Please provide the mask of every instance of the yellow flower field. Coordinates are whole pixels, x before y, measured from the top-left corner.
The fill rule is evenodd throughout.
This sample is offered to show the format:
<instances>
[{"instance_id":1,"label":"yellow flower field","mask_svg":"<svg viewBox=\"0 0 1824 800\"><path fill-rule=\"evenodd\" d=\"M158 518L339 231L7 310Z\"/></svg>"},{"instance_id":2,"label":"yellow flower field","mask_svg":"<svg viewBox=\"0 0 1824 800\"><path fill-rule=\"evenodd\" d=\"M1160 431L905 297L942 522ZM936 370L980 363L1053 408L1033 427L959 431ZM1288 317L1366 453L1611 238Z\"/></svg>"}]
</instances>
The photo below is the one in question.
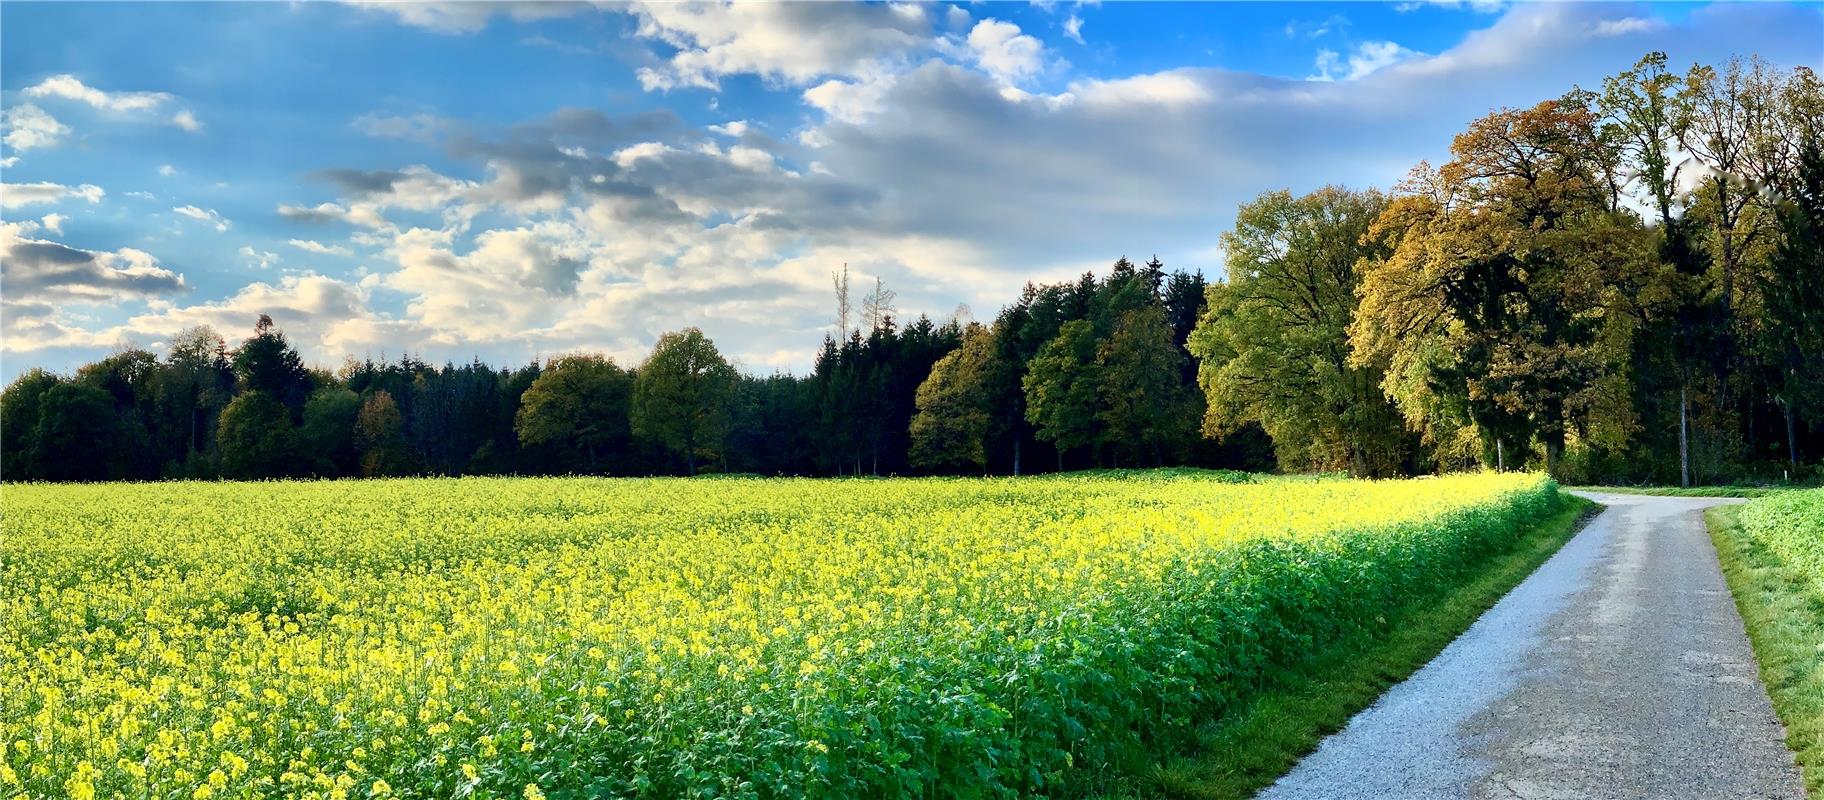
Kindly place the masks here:
<instances>
[{"instance_id":1,"label":"yellow flower field","mask_svg":"<svg viewBox=\"0 0 1824 800\"><path fill-rule=\"evenodd\" d=\"M1460 581L1526 524L1558 508L1557 486L1539 475L1489 475L1381 482L1142 474L982 480L422 479L357 482L7 485L0 493L0 795L81 797L351 797L816 796L1008 795L1067 792L1085 771L1118 769L1149 749L1172 746L1267 675L1378 619L1377 609Z\"/></svg>"}]
</instances>

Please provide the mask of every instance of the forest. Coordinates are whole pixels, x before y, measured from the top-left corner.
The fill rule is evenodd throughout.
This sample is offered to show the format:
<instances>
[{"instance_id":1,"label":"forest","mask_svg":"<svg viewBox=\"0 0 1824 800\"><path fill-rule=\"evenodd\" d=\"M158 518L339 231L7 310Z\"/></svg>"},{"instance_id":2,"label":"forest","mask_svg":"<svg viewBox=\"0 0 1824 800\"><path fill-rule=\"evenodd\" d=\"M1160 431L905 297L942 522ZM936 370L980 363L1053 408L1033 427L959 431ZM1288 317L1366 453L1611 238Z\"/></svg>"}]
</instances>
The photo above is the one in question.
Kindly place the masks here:
<instances>
[{"instance_id":1,"label":"forest","mask_svg":"<svg viewBox=\"0 0 1824 800\"><path fill-rule=\"evenodd\" d=\"M693 474L704 471L774 475L1017 474L1102 467L1185 465L1381 477L1486 468L1544 470L1563 481L1679 484L1824 479L1824 89L1811 69L1778 70L1754 57L1674 72L1665 53L1650 53L1629 70L1525 108L1499 109L1466 125L1442 165L1419 164L1391 190L1325 187L1306 194L1270 190L1239 208L1220 278L1119 258L1104 275L1028 286L991 320L897 320L891 290L877 282L853 315L847 268L834 275L835 317L809 375L744 375L695 327L664 335L639 365L582 352L515 367L350 360L335 370L309 366L267 317L236 343L206 327L175 335L162 355L129 348L66 375L31 369L0 395L0 473L7 481L121 480L495 474Z\"/></svg>"}]
</instances>

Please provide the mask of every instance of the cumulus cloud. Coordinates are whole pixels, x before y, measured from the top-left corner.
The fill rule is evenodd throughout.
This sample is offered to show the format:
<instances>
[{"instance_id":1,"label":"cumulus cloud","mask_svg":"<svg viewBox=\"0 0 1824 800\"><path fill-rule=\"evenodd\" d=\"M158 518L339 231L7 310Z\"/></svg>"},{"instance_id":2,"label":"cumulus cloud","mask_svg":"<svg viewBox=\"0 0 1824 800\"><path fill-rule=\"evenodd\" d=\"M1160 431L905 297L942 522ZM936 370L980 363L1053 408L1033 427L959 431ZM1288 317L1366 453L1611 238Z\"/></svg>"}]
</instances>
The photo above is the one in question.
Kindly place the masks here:
<instances>
[{"instance_id":1,"label":"cumulus cloud","mask_svg":"<svg viewBox=\"0 0 1824 800\"><path fill-rule=\"evenodd\" d=\"M88 184L72 187L50 182L0 184L0 208L13 209L35 204L56 203L68 199L85 200L91 204L98 204L107 194L100 186Z\"/></svg>"},{"instance_id":2,"label":"cumulus cloud","mask_svg":"<svg viewBox=\"0 0 1824 800\"><path fill-rule=\"evenodd\" d=\"M62 224L69 218L67 216L55 213L50 213L41 218L41 224L44 230L57 234L63 234Z\"/></svg>"},{"instance_id":3,"label":"cumulus cloud","mask_svg":"<svg viewBox=\"0 0 1824 800\"><path fill-rule=\"evenodd\" d=\"M725 65L798 87L809 115L790 136L775 140L759 125L687 126L676 119L567 109L520 125L449 128L437 136L445 161L383 169L330 167L277 210L293 223L351 223L347 244L371 254L358 281L310 276L251 287L225 300L138 316L120 329L148 336L204 320L225 330L245 329L264 304L293 310L279 320L314 360L331 363L374 342L461 358L512 359L585 347L637 359L662 331L696 323L748 365L804 368L829 318L828 273L846 261L865 282L879 275L900 294L902 313L946 315L960 302L991 310L1015 295L1024 281L1068 278L1121 256L1159 254L1171 267L1218 269L1221 257L1211 240L1232 221L1237 204L1275 187L1303 193L1328 183L1389 186L1419 159L1439 159L1453 134L1491 107L1530 104L1627 67L1648 49L1710 62L1754 46L1778 63L1811 63L1817 48L1779 36L1817 19L1810 10L1735 4L1695 10L1687 21L1646 28L1629 22L1639 9L1600 5L1521 5L1436 56L1369 46L1338 54L1331 84L1209 68L1181 68L1017 88L971 55L967 40L977 29L1003 43L1024 35L965 19L942 35L950 44L882 70L827 66L795 72L731 60ZM338 237L300 232L300 241L336 242ZM712 49L693 37L678 52ZM373 295L398 312L376 313ZM907 14L881 5L864 14ZM729 74L705 67L705 80Z\"/></svg>"},{"instance_id":4,"label":"cumulus cloud","mask_svg":"<svg viewBox=\"0 0 1824 800\"><path fill-rule=\"evenodd\" d=\"M85 250L48 240L32 238L33 231L18 223L0 223L0 271L7 289L5 302L66 303L91 303L158 297L183 291L186 287L182 276L160 266L151 254L129 247L113 252Z\"/></svg>"},{"instance_id":5,"label":"cumulus cloud","mask_svg":"<svg viewBox=\"0 0 1824 800\"><path fill-rule=\"evenodd\" d=\"M71 130L35 104L25 103L6 109L4 117L6 131L3 142L16 151L55 146Z\"/></svg>"},{"instance_id":6,"label":"cumulus cloud","mask_svg":"<svg viewBox=\"0 0 1824 800\"><path fill-rule=\"evenodd\" d=\"M279 261L280 257L277 253L257 250L251 246L243 246L237 252L252 266L258 269L264 270L268 269Z\"/></svg>"},{"instance_id":7,"label":"cumulus cloud","mask_svg":"<svg viewBox=\"0 0 1824 800\"><path fill-rule=\"evenodd\" d=\"M172 94L161 92L108 92L86 85L73 75L61 74L49 78L24 90L25 95L36 98L55 97L82 102L97 109L120 112L152 110L175 98Z\"/></svg>"},{"instance_id":8,"label":"cumulus cloud","mask_svg":"<svg viewBox=\"0 0 1824 800\"><path fill-rule=\"evenodd\" d=\"M626 8L638 18L638 36L664 43L676 51L661 66L641 68L637 76L648 91L691 87L716 89L722 76L752 73L782 84L801 86L827 76L859 77L879 72L889 63L931 46L931 24L923 7L911 4L709 3L638 3Z\"/></svg>"},{"instance_id":9,"label":"cumulus cloud","mask_svg":"<svg viewBox=\"0 0 1824 800\"><path fill-rule=\"evenodd\" d=\"M1320 50L1316 62L1317 72L1309 79L1319 81L1356 80L1389 66L1424 55L1390 41L1368 41L1357 45L1353 53L1348 56L1346 66L1340 53L1330 50Z\"/></svg>"},{"instance_id":10,"label":"cumulus cloud","mask_svg":"<svg viewBox=\"0 0 1824 800\"><path fill-rule=\"evenodd\" d=\"M294 239L287 240L291 246L309 252L323 255L346 256L352 255L352 251L345 247L334 245L326 245L314 240Z\"/></svg>"},{"instance_id":11,"label":"cumulus cloud","mask_svg":"<svg viewBox=\"0 0 1824 800\"><path fill-rule=\"evenodd\" d=\"M211 209L205 209L192 205L173 207L172 211L178 214L207 224L215 228L219 232L226 232L231 226L231 222L222 217L219 213Z\"/></svg>"},{"instance_id":12,"label":"cumulus cloud","mask_svg":"<svg viewBox=\"0 0 1824 800\"><path fill-rule=\"evenodd\" d=\"M1038 74L1043 68L1044 47L1036 38L1022 33L1016 24L995 19L986 19L977 23L967 36L966 43L976 63L987 72L1006 83L1019 83Z\"/></svg>"},{"instance_id":13,"label":"cumulus cloud","mask_svg":"<svg viewBox=\"0 0 1824 800\"><path fill-rule=\"evenodd\" d=\"M72 74L58 74L22 90L25 96L40 99L58 99L77 102L101 111L127 116L149 114L177 101L176 96L166 92L150 91L106 91L86 84ZM203 126L192 111L181 109L165 118L166 122L189 132L198 132Z\"/></svg>"}]
</instances>

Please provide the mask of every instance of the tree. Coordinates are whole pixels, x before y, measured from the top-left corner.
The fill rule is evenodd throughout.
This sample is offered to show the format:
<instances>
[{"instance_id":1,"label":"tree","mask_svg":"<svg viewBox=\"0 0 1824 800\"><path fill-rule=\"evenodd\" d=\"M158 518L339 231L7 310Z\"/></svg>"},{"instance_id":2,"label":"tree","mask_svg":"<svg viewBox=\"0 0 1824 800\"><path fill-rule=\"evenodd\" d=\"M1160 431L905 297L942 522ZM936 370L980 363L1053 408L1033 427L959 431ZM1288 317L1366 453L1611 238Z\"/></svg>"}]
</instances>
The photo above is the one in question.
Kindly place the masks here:
<instances>
[{"instance_id":1,"label":"tree","mask_svg":"<svg viewBox=\"0 0 1824 800\"><path fill-rule=\"evenodd\" d=\"M939 359L916 391L916 412L909 424L911 463L925 468L936 469L969 464L980 470L986 466L988 440L995 422L991 410L994 399L992 382L995 368L995 337L991 330L973 322L964 332L961 346Z\"/></svg>"},{"instance_id":2,"label":"tree","mask_svg":"<svg viewBox=\"0 0 1824 800\"><path fill-rule=\"evenodd\" d=\"M1168 455L1190 440L1195 433L1195 403L1189 387L1182 383L1183 354L1173 341L1173 331L1163 306L1151 304L1124 312L1098 351L1100 421L1103 425L1103 438L1118 458L1125 454L1130 462L1148 460L1153 465L1166 464Z\"/></svg>"},{"instance_id":3,"label":"tree","mask_svg":"<svg viewBox=\"0 0 1824 800\"><path fill-rule=\"evenodd\" d=\"M374 393L362 404L355 421L356 438L361 451L361 472L366 477L394 476L410 474L416 466L405 433L404 420L396 402L390 392L379 390Z\"/></svg>"},{"instance_id":4,"label":"tree","mask_svg":"<svg viewBox=\"0 0 1824 800\"><path fill-rule=\"evenodd\" d=\"M576 460L581 460L589 472L601 471L603 457L624 456L631 441L629 415L635 377L606 357L592 354L577 354L551 360L522 397L514 426L523 445L550 447L567 452Z\"/></svg>"},{"instance_id":5,"label":"tree","mask_svg":"<svg viewBox=\"0 0 1824 800\"><path fill-rule=\"evenodd\" d=\"M1781 213L1781 241L1764 277L1765 316L1768 323L1759 349L1770 374L1773 397L1783 414L1789 466L1795 470L1800 462L1796 426L1801 418L1815 425L1824 420L1824 131L1813 129L1802 144L1796 176Z\"/></svg>"},{"instance_id":6,"label":"tree","mask_svg":"<svg viewBox=\"0 0 1824 800\"><path fill-rule=\"evenodd\" d=\"M124 438L110 395L100 387L74 381L58 383L43 394L37 426L33 436L36 446L36 458L42 479L55 481L95 481L127 477L118 467L119 445Z\"/></svg>"},{"instance_id":7,"label":"tree","mask_svg":"<svg viewBox=\"0 0 1824 800\"><path fill-rule=\"evenodd\" d=\"M264 391L252 390L241 393L222 411L217 438L221 453L222 470L226 477L245 479L282 477L295 472L296 450L296 437L289 413L283 404Z\"/></svg>"},{"instance_id":8,"label":"tree","mask_svg":"<svg viewBox=\"0 0 1824 800\"><path fill-rule=\"evenodd\" d=\"M1362 265L1388 256L1386 239L1369 235L1370 227L1389 204L1382 194L1327 187L1299 198L1284 191L1265 193L1239 210L1235 229L1223 237L1227 257L1227 281L1210 289L1206 309L1187 345L1200 362L1199 381L1205 396L1204 433L1215 437L1233 433L1250 423L1259 423L1272 438L1280 464L1315 470L1347 469L1356 476L1383 477L1400 472L1408 457L1403 420L1380 386L1386 376L1384 358L1351 364L1348 333L1356 313Z\"/></svg>"},{"instance_id":9,"label":"tree","mask_svg":"<svg viewBox=\"0 0 1824 800\"><path fill-rule=\"evenodd\" d=\"M1045 344L1031 360L1023 382L1027 420L1032 423L1038 436L1057 447L1061 470L1064 452L1094 446L1101 440L1102 429L1100 371L1097 361L1098 341L1091 321L1079 319L1061 324L1055 338Z\"/></svg>"},{"instance_id":10,"label":"tree","mask_svg":"<svg viewBox=\"0 0 1824 800\"><path fill-rule=\"evenodd\" d=\"M1384 386L1408 418L1437 442L1448 442L1467 430L1480 438L1496 462L1505 460L1505 446L1540 444L1547 470L1555 472L1569 436L1589 422L1599 400L1610 403L1621 355L1613 338L1602 335L1613 293L1652 263L1651 245L1637 219L1612 211L1589 157L1594 118L1589 110L1547 101L1529 109L1499 111L1476 121L1452 143L1453 160L1435 172L1423 165L1374 225L1373 234L1395 237L1392 255L1369 265L1360 290L1361 303L1351 327L1352 364L1361 368L1382 359L1388 366Z\"/></svg>"},{"instance_id":11,"label":"tree","mask_svg":"<svg viewBox=\"0 0 1824 800\"><path fill-rule=\"evenodd\" d=\"M311 389L311 380L299 354L291 348L282 331L276 328L270 316L261 314L254 335L245 341L232 357L233 368L243 392L261 392L285 405L294 415L301 411Z\"/></svg>"},{"instance_id":12,"label":"tree","mask_svg":"<svg viewBox=\"0 0 1824 800\"><path fill-rule=\"evenodd\" d=\"M309 462L312 474L329 477L351 474L355 471L357 458L356 441L356 421L363 402L357 394L341 386L325 386L312 393L305 405L302 424L297 434L301 460Z\"/></svg>"},{"instance_id":13,"label":"tree","mask_svg":"<svg viewBox=\"0 0 1824 800\"><path fill-rule=\"evenodd\" d=\"M700 329L693 327L663 335L646 361L639 368L634 384L631 419L633 432L685 457L690 475L696 474L698 458L718 455L729 419L729 406L738 376Z\"/></svg>"},{"instance_id":14,"label":"tree","mask_svg":"<svg viewBox=\"0 0 1824 800\"><path fill-rule=\"evenodd\" d=\"M163 433L167 457L175 461L186 461L211 449L220 412L232 398L235 378L224 340L209 326L197 326L178 333L170 342L164 368L158 372L155 391L158 423Z\"/></svg>"},{"instance_id":15,"label":"tree","mask_svg":"<svg viewBox=\"0 0 1824 800\"><path fill-rule=\"evenodd\" d=\"M42 479L47 477L39 440L39 426L50 391L63 383L63 379L40 368L33 368L15 379L0 395L0 478L10 481Z\"/></svg>"}]
</instances>

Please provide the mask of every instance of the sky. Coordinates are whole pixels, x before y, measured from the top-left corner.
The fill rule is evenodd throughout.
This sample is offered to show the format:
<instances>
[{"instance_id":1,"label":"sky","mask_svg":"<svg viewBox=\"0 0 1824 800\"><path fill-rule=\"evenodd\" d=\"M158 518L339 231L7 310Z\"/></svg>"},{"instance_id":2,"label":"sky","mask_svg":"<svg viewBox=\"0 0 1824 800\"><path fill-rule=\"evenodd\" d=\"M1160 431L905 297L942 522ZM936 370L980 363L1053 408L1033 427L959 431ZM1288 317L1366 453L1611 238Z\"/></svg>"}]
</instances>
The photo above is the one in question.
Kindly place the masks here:
<instances>
[{"instance_id":1,"label":"sky","mask_svg":"<svg viewBox=\"0 0 1824 800\"><path fill-rule=\"evenodd\" d=\"M587 349L636 365L662 333L695 324L747 372L806 371L835 318L831 273L847 264L857 300L877 279L896 294L898 317L990 319L1026 282L1066 279L1125 257L1221 276L1221 238L1240 204L1267 190L1394 186L1419 160L1447 161L1450 136L1494 108L1529 105L1624 69L1649 50L1667 51L1674 69L1755 53L1778 65L1824 68L1824 6L1769 3L1665 4L1443 2L1257 3L657 4L7 3L0 14L0 380L38 366L62 372L127 346L161 350L178 330L205 323L236 343L269 313L312 365L402 356L511 365Z\"/></svg>"}]
</instances>

